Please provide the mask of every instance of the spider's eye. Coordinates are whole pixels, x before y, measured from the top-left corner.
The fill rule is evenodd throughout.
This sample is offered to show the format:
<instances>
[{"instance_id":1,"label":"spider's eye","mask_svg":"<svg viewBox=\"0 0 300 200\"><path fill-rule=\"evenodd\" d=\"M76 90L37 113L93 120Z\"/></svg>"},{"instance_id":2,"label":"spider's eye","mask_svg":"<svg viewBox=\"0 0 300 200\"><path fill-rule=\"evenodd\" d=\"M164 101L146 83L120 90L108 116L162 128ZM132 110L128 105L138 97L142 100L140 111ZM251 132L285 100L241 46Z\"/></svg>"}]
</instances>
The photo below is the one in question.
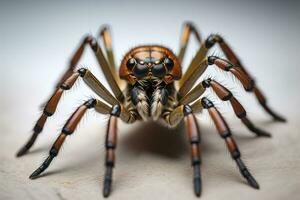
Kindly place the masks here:
<instances>
[{"instance_id":1,"label":"spider's eye","mask_svg":"<svg viewBox=\"0 0 300 200\"><path fill-rule=\"evenodd\" d=\"M152 72L154 76L159 77L163 77L165 75L166 71L165 66L164 68L163 64L157 64L159 65L155 65L152 69Z\"/></svg>"},{"instance_id":2,"label":"spider's eye","mask_svg":"<svg viewBox=\"0 0 300 200\"><path fill-rule=\"evenodd\" d=\"M127 64L126 65L129 70L132 70L133 68L136 64L136 60L134 58L130 58L127 62Z\"/></svg>"},{"instance_id":3,"label":"spider's eye","mask_svg":"<svg viewBox=\"0 0 300 200\"><path fill-rule=\"evenodd\" d=\"M172 70L173 66L174 66L174 62L170 59L169 58L165 58L164 61L164 63L168 70Z\"/></svg>"},{"instance_id":4,"label":"spider's eye","mask_svg":"<svg viewBox=\"0 0 300 200\"><path fill-rule=\"evenodd\" d=\"M141 78L147 75L148 73L148 69L147 65L137 64L133 71L135 75L137 78Z\"/></svg>"}]
</instances>

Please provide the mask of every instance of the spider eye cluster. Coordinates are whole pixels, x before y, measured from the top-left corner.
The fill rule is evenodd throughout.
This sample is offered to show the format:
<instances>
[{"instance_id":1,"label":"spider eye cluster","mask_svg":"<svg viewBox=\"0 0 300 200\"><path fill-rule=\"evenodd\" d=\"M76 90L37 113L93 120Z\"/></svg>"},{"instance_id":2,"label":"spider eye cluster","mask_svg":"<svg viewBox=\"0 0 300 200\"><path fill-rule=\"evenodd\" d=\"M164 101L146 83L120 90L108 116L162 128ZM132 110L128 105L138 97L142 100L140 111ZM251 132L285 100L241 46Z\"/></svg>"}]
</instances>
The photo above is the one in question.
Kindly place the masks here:
<instances>
[{"instance_id":1,"label":"spider eye cluster","mask_svg":"<svg viewBox=\"0 0 300 200\"><path fill-rule=\"evenodd\" d=\"M127 62L127 64L126 65L129 70L132 70L133 68L136 64L136 60L134 58L130 58Z\"/></svg>"},{"instance_id":2,"label":"spider eye cluster","mask_svg":"<svg viewBox=\"0 0 300 200\"><path fill-rule=\"evenodd\" d=\"M170 58L165 58L164 60L164 64L168 70L172 70L172 69L174 65L173 59L172 61Z\"/></svg>"},{"instance_id":3,"label":"spider eye cluster","mask_svg":"<svg viewBox=\"0 0 300 200\"><path fill-rule=\"evenodd\" d=\"M159 60L153 63L152 67L148 67L149 64L144 62L142 60L138 62L135 58L131 58L127 61L126 65L129 70L132 71L137 78L141 78L147 75L151 69L152 74L157 77L164 77L167 72L167 71L171 71L174 66L174 64L173 60L167 57L166 56L163 60L159 61Z\"/></svg>"}]
</instances>

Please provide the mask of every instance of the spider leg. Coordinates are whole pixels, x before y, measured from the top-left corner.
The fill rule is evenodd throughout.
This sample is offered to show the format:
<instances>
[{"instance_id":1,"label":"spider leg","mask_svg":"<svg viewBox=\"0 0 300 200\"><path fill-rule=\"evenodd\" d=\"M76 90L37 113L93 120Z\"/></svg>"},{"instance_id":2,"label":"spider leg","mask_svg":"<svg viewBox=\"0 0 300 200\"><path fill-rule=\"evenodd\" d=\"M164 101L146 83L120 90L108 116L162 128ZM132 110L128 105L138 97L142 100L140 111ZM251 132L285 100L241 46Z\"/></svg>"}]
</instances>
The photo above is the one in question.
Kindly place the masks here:
<instances>
[{"instance_id":1,"label":"spider leg","mask_svg":"<svg viewBox=\"0 0 300 200\"><path fill-rule=\"evenodd\" d=\"M189 40L191 34L194 34L198 42L201 44L201 37L199 32L193 24L194 23L189 22L185 22L183 25L183 27L180 39L180 48L177 58L178 56L179 61L182 63L183 60L185 55L186 50Z\"/></svg>"},{"instance_id":2,"label":"spider leg","mask_svg":"<svg viewBox=\"0 0 300 200\"><path fill-rule=\"evenodd\" d=\"M78 78L78 77L82 77L85 83L97 94L111 105L119 104L119 101L110 93L90 71L84 68L81 68L68 76L55 91L45 106L43 113L36 123L33 129L33 134L24 146L18 151L17 155L18 157L24 155L33 145L38 136L42 131L48 117L52 116L55 112L63 92L70 89L74 84Z\"/></svg>"},{"instance_id":3,"label":"spider leg","mask_svg":"<svg viewBox=\"0 0 300 200\"><path fill-rule=\"evenodd\" d=\"M108 62L109 62L110 68L116 80L118 80L118 74L116 71L116 67L114 54L112 46L112 42L111 31L110 26L106 25L105 25L101 27L99 32L98 37L102 39L103 40L104 48L105 49Z\"/></svg>"},{"instance_id":4,"label":"spider leg","mask_svg":"<svg viewBox=\"0 0 300 200\"><path fill-rule=\"evenodd\" d=\"M267 105L267 103L265 98L261 92L257 88L254 83L253 79L252 79L248 76L247 75L241 67L237 66L235 66L227 60L219 58L220 57L214 56L204 57L200 63L196 64L195 65L194 60L197 60L197 54L191 63L191 64L184 75L183 74L182 81L178 84L180 84L180 88L178 92L179 97L184 97L191 89L196 81L204 72L207 68L208 65L212 65L214 64L219 68L225 71L227 71L233 74L242 84L246 91L254 91L255 94L258 99L259 103L267 110L268 113L272 115L274 119L280 121L284 121L285 119L279 116L272 111Z\"/></svg>"},{"instance_id":5,"label":"spider leg","mask_svg":"<svg viewBox=\"0 0 300 200\"><path fill-rule=\"evenodd\" d=\"M39 168L38 168L31 174L29 178L33 179L37 178L39 174L40 174L47 169L54 158L58 155L59 151L67 136L72 134L85 113L86 113L87 109L94 108L97 102L95 99L90 99L80 106L77 109L71 116L66 123L63 128L61 133L56 140L51 148L49 152L49 155Z\"/></svg>"},{"instance_id":6,"label":"spider leg","mask_svg":"<svg viewBox=\"0 0 300 200\"><path fill-rule=\"evenodd\" d=\"M115 150L117 143L117 118L120 116L121 108L119 105L117 105L113 107L111 111L107 129L105 142L106 154L105 166L106 168L103 185L103 195L104 197L108 197L111 191L112 177L113 168L115 163Z\"/></svg>"},{"instance_id":7,"label":"spider leg","mask_svg":"<svg viewBox=\"0 0 300 200\"><path fill-rule=\"evenodd\" d=\"M272 137L271 136L271 135L263 130L260 129L254 126L252 122L248 119L247 114L244 108L240 103L232 94L229 90L214 80L209 79L204 81L203 80L202 85L205 87L212 87L212 88L219 98L224 101L230 101L232 107L237 117L241 119L242 122L247 128L258 136Z\"/></svg>"},{"instance_id":8,"label":"spider leg","mask_svg":"<svg viewBox=\"0 0 300 200\"><path fill-rule=\"evenodd\" d=\"M123 102L124 98L124 95L119 86L116 79L115 80L115 76L112 72L112 67L110 67L101 49L101 48L97 42L97 41L95 38L88 36L89 40L89 44L92 49L93 50L98 62L109 85L115 97L121 102Z\"/></svg>"},{"instance_id":9,"label":"spider leg","mask_svg":"<svg viewBox=\"0 0 300 200\"><path fill-rule=\"evenodd\" d=\"M260 189L258 184L245 165L241 158L241 154L235 141L232 136L231 132L226 122L222 116L219 112L214 106L212 102L208 99L204 97L201 101L202 101L203 108L207 109L211 118L212 118L215 125L218 131L220 136L224 139L227 147L233 159L235 160L238 167L242 176L246 179L250 186L256 189Z\"/></svg>"},{"instance_id":10,"label":"spider leg","mask_svg":"<svg viewBox=\"0 0 300 200\"><path fill-rule=\"evenodd\" d=\"M260 89L259 89L251 75L247 71L244 66L243 66L239 60L236 55L229 46L220 35L216 34L212 34L202 43L200 47L195 56L188 67L187 71L186 72L183 76L180 82L180 86L181 85L190 77L192 73L198 66L206 56L208 52L208 50L212 47L217 43L218 43L229 61L235 66L239 68L240 73L243 74L244 78L248 79L251 83L251 87L244 87L247 92L254 92L254 94L260 104L266 112L272 116L274 120L284 122L287 120L275 112L267 105L267 101Z\"/></svg>"},{"instance_id":11,"label":"spider leg","mask_svg":"<svg viewBox=\"0 0 300 200\"><path fill-rule=\"evenodd\" d=\"M191 153L191 165L193 166L194 172L194 191L197 197L201 195L201 190L202 186L200 166L201 162L200 147L200 134L197 122L195 118L194 114L199 112L202 110L202 106L201 102L199 106L194 104L192 106L188 105L180 105L175 108L170 112L169 111L165 111L162 115L164 119L166 124L170 127L174 127L178 125L182 120L184 120L187 134L190 145Z\"/></svg>"},{"instance_id":12,"label":"spider leg","mask_svg":"<svg viewBox=\"0 0 300 200\"><path fill-rule=\"evenodd\" d=\"M274 120L285 122L286 120L271 110L267 104L266 98L264 96L255 84L254 80L249 76L247 74L240 66L236 66L229 62L223 59L214 56L210 56L208 59L209 64L214 64L223 70L231 72L236 78L240 80L244 87L246 91L254 92L254 93L260 104L265 110L267 112L274 118Z\"/></svg>"},{"instance_id":13,"label":"spider leg","mask_svg":"<svg viewBox=\"0 0 300 200\"><path fill-rule=\"evenodd\" d=\"M191 152L191 163L194 169L194 191L197 197L201 195L202 187L201 174L200 167L201 161L200 146L200 138L198 125L194 115L192 112L192 108L189 106L185 106L184 108L184 112L185 118L184 116L185 125L187 129L187 133L190 144Z\"/></svg>"},{"instance_id":14,"label":"spider leg","mask_svg":"<svg viewBox=\"0 0 300 200\"><path fill-rule=\"evenodd\" d=\"M107 81L112 91L115 96L119 101L123 101L124 97L124 96L117 82L118 78L116 74L117 73L113 73L114 68L110 66L103 53L100 46L99 45L94 37L87 35L83 40L73 56L72 57L69 66L66 71L58 82L57 87L58 88L65 79L72 74L82 55L84 50L87 45L92 49L100 66ZM108 40L106 35L105 37L107 41Z\"/></svg>"},{"instance_id":15,"label":"spider leg","mask_svg":"<svg viewBox=\"0 0 300 200\"><path fill-rule=\"evenodd\" d=\"M258 136L261 136L270 137L271 135L265 131L258 128L254 126L254 124L248 119L247 114L244 108L240 103L232 94L229 90L220 84L216 81L211 79L207 79L198 84L186 95L178 102L181 104L188 104L193 101L197 99L203 94L206 89L207 88L211 87L213 90L222 101L229 101L237 117L241 119L242 122L247 128Z\"/></svg>"}]
</instances>

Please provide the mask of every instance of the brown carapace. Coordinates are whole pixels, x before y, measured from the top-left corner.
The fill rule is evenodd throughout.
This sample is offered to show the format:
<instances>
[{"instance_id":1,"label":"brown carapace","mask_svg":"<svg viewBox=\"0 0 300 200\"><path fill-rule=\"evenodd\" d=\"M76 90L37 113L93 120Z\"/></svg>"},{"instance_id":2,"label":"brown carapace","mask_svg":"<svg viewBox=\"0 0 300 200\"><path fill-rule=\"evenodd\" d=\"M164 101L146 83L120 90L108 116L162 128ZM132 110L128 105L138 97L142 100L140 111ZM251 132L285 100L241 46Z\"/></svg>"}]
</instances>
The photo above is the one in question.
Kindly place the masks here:
<instances>
[{"instance_id":1,"label":"brown carapace","mask_svg":"<svg viewBox=\"0 0 300 200\"><path fill-rule=\"evenodd\" d=\"M285 122L284 118L275 113L267 104L265 98L251 76L238 59L236 55L220 35L212 34L203 42L199 33L191 23L184 23L179 52L177 56L169 49L159 45L148 45L135 47L126 54L121 62L118 76L114 59L114 55L111 42L110 29L106 26L102 27L98 39L103 39L105 54L99 45L97 39L90 36L84 38L71 60L70 64L58 83L56 88L46 105L41 116L37 121L30 139L16 155L21 156L28 152L43 129L47 119L54 114L63 92L70 89L80 76L84 81L101 99L89 99L78 108L67 121L60 134L50 150L49 155L39 168L31 174L30 179L37 178L50 164L57 155L67 136L72 134L87 110L92 108L97 112L110 116L105 141L106 154L105 165L106 169L103 186L103 196L108 197L111 190L113 168L115 164L115 150L117 142L117 123L119 119L129 124L139 120L151 120L171 128L175 127L183 120L185 124L188 139L190 144L192 165L194 172L193 182L195 194L200 197L202 184L200 166L201 162L200 145L200 134L195 115L206 109L213 121L219 134L224 141L232 157L235 161L242 175L252 187L258 190L259 186L241 159L241 154L229 128L226 122L211 100L202 96L205 90L210 87L222 101L229 101L236 115L249 130L258 136L270 137L270 134L256 127L249 119L244 108L229 90L213 79L206 79L196 85L196 83L208 66L213 65L234 76L240 81L246 91L254 94L262 107L274 120ZM98 79L87 69L83 68L76 70L77 64L86 46L90 46L94 53L113 93L106 89ZM183 74L181 64L184 57L187 45L191 34L194 34L200 46L196 54ZM214 56L207 56L208 50L217 43L227 58L225 59Z\"/></svg>"}]
</instances>

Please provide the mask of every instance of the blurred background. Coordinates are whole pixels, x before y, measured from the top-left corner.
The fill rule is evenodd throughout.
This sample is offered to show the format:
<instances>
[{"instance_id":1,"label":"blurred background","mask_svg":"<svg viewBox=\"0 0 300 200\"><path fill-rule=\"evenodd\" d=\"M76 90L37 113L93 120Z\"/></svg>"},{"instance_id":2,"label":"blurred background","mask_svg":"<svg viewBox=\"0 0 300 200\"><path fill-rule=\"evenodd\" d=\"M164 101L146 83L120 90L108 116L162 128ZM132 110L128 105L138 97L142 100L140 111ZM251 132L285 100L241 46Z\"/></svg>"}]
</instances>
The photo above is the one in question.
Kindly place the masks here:
<instances>
[{"instance_id":1,"label":"blurred background","mask_svg":"<svg viewBox=\"0 0 300 200\"><path fill-rule=\"evenodd\" d=\"M300 69L298 61L300 49L300 1L239 1L235 0L223 1L113 1L33 1L0 1L0 66L1 70L0 87L1 94L0 103L0 199L71 199L102 198L101 194L104 154L103 140L108 117L91 112L85 118L74 135L67 140L60 154L48 169L44 177L31 181L27 178L46 156L49 149L67 118L80 104L91 96L96 96L81 81L70 91L66 92L55 115L48 121L43 132L29 154L19 159L14 158L15 151L30 137L30 132L41 111L40 106L50 95L58 78L68 65L69 59L85 35L90 34L97 35L101 25L108 24L112 27L113 43L117 64L131 47L141 44L162 44L178 52L179 46L179 38L184 21L193 21L204 39L211 33L220 33L239 56L242 62L256 79L257 83L268 98L269 105L289 119L287 124L273 123L258 105L254 97L248 93L228 75L212 68L205 73L204 77L210 76L228 86L242 103L255 123L272 133L273 139L256 138L236 120L229 104L219 102L211 92L205 94L215 101L236 134L237 141L249 167L262 186L260 191L253 190L245 184L229 155L222 140L217 135L214 127L206 112L199 118L203 141L203 192L202 199L240 199L243 193L243 199L281 199L286 196L293 200L299 198L300 177L299 136ZM152 124L137 124L130 126L121 123L119 129L120 135L113 189L111 199L174 199L193 199L192 174L190 166L189 151L184 133L180 130L171 131ZM88 68L107 86L101 71L91 50L87 48L79 65ZM199 46L192 36L184 63L184 70ZM209 53L223 56L220 50L217 46Z\"/></svg>"}]
</instances>

